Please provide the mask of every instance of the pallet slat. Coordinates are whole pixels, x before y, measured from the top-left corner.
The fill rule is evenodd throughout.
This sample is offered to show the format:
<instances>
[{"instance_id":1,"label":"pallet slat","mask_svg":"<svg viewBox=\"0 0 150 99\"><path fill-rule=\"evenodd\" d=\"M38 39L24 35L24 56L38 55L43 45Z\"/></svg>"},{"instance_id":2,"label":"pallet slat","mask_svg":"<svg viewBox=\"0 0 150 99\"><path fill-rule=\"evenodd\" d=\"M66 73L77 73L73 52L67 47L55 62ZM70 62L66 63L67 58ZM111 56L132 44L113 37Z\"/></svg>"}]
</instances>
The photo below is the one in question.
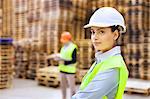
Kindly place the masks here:
<instances>
[{"instance_id":1,"label":"pallet slat","mask_svg":"<svg viewBox=\"0 0 150 99\"><path fill-rule=\"evenodd\" d=\"M133 93L137 93L141 94L148 95L150 94L149 92L150 88L150 82L148 81L137 79L129 79L127 83L125 91L130 94Z\"/></svg>"}]
</instances>

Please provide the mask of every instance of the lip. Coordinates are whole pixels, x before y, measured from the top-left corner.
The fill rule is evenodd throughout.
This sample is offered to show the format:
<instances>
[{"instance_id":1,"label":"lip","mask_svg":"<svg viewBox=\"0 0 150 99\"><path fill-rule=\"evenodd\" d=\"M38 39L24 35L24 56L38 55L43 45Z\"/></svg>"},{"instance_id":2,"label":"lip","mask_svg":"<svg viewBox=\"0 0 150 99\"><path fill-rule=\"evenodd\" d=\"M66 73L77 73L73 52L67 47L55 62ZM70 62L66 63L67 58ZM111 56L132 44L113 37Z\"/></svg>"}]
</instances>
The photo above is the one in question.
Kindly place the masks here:
<instances>
[{"instance_id":1,"label":"lip","mask_svg":"<svg viewBox=\"0 0 150 99\"><path fill-rule=\"evenodd\" d=\"M93 42L95 46L96 45L101 44L101 42Z\"/></svg>"},{"instance_id":2,"label":"lip","mask_svg":"<svg viewBox=\"0 0 150 99\"><path fill-rule=\"evenodd\" d=\"M100 42L92 42L96 44L102 43Z\"/></svg>"}]
</instances>

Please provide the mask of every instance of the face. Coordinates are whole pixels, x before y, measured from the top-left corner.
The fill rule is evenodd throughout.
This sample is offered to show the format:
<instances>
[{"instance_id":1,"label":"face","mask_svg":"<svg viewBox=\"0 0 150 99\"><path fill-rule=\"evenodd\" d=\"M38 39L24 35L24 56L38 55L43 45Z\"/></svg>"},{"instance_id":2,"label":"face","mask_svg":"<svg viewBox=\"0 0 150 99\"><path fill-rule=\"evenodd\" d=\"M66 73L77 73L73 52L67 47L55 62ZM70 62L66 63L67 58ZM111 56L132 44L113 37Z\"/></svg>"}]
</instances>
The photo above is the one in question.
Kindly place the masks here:
<instances>
[{"instance_id":1,"label":"face","mask_svg":"<svg viewBox=\"0 0 150 99\"><path fill-rule=\"evenodd\" d=\"M98 51L105 52L109 50L115 46L116 40L118 37L119 36L118 31L112 32L110 27L106 27L102 28L98 27L91 27L91 38L94 48Z\"/></svg>"},{"instance_id":2,"label":"face","mask_svg":"<svg viewBox=\"0 0 150 99\"><path fill-rule=\"evenodd\" d=\"M69 40L63 39L61 36L61 40L60 40L62 44L66 44L68 41Z\"/></svg>"},{"instance_id":3,"label":"face","mask_svg":"<svg viewBox=\"0 0 150 99\"><path fill-rule=\"evenodd\" d=\"M66 40L61 38L60 42L63 44L67 43L66 42Z\"/></svg>"}]
</instances>

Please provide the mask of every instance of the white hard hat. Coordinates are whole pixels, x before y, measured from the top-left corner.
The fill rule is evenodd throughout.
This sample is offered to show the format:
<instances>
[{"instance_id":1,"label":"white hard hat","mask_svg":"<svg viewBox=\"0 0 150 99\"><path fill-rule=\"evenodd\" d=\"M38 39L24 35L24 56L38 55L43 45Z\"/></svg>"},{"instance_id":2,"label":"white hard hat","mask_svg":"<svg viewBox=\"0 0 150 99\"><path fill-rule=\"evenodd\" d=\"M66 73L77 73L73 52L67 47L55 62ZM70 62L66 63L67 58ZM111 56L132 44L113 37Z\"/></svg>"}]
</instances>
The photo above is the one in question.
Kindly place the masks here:
<instances>
[{"instance_id":1,"label":"white hard hat","mask_svg":"<svg viewBox=\"0 0 150 99\"><path fill-rule=\"evenodd\" d=\"M115 26L113 25L117 26L118 25L122 27L122 30L119 32L124 33L126 32L126 28L123 16L115 9L111 7L102 7L104 8L99 8L91 17L89 23L90 24L85 25L84 28L88 28L93 26L100 27L104 27Z\"/></svg>"}]
</instances>

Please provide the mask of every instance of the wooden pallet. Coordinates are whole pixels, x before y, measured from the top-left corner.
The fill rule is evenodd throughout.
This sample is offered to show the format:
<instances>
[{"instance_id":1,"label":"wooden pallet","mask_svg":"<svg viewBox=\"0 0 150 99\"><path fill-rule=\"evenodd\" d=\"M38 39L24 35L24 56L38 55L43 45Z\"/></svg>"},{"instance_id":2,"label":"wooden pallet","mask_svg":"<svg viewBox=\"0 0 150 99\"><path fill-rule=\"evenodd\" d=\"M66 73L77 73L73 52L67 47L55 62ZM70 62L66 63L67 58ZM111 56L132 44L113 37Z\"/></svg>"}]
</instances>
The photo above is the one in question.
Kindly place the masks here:
<instances>
[{"instance_id":1,"label":"wooden pallet","mask_svg":"<svg viewBox=\"0 0 150 99\"><path fill-rule=\"evenodd\" d=\"M60 82L60 79L59 74L52 74L54 73L47 75L46 81L51 83L55 85L59 83L57 82Z\"/></svg>"},{"instance_id":2,"label":"wooden pallet","mask_svg":"<svg viewBox=\"0 0 150 99\"><path fill-rule=\"evenodd\" d=\"M139 94L143 94L147 96L150 95L149 91L150 93L150 81L146 80L136 79L128 79L128 80L125 91L127 94L132 94L136 93Z\"/></svg>"},{"instance_id":3,"label":"wooden pallet","mask_svg":"<svg viewBox=\"0 0 150 99\"><path fill-rule=\"evenodd\" d=\"M52 80L47 80L47 82L46 86L58 87L60 85L60 81Z\"/></svg>"},{"instance_id":4,"label":"wooden pallet","mask_svg":"<svg viewBox=\"0 0 150 99\"><path fill-rule=\"evenodd\" d=\"M28 1L28 8L31 12L31 10L40 9L42 6L42 1L40 0L33 0L35 1L32 0L30 1Z\"/></svg>"},{"instance_id":5,"label":"wooden pallet","mask_svg":"<svg viewBox=\"0 0 150 99\"><path fill-rule=\"evenodd\" d=\"M49 83L51 82L47 83L38 82L39 85L41 85L49 87L56 87L54 88L59 87L60 83L59 81L57 84L57 81L54 85L54 83Z\"/></svg>"},{"instance_id":6,"label":"wooden pallet","mask_svg":"<svg viewBox=\"0 0 150 99\"><path fill-rule=\"evenodd\" d=\"M9 87L11 86L7 84L0 84L0 89L10 88Z\"/></svg>"},{"instance_id":7,"label":"wooden pallet","mask_svg":"<svg viewBox=\"0 0 150 99\"><path fill-rule=\"evenodd\" d=\"M41 74L37 73L37 79L46 79L46 74L42 73Z\"/></svg>"},{"instance_id":8,"label":"wooden pallet","mask_svg":"<svg viewBox=\"0 0 150 99\"><path fill-rule=\"evenodd\" d=\"M1 75L0 80L0 89L2 89L6 88L11 87L12 77L11 75L5 75L7 76ZM3 78L4 77L6 78Z\"/></svg>"},{"instance_id":9,"label":"wooden pallet","mask_svg":"<svg viewBox=\"0 0 150 99\"><path fill-rule=\"evenodd\" d=\"M37 78L42 79L50 80L49 79L59 80L59 74L51 73L37 73Z\"/></svg>"},{"instance_id":10,"label":"wooden pallet","mask_svg":"<svg viewBox=\"0 0 150 99\"><path fill-rule=\"evenodd\" d=\"M23 73L21 72L17 74L16 75L17 78L26 79L27 77L26 78L26 73Z\"/></svg>"},{"instance_id":11,"label":"wooden pallet","mask_svg":"<svg viewBox=\"0 0 150 99\"><path fill-rule=\"evenodd\" d=\"M60 81L56 78L57 79L53 78L41 77L37 77L36 80L37 80L39 85L50 86L54 87L58 87L60 83Z\"/></svg>"},{"instance_id":12,"label":"wooden pallet","mask_svg":"<svg viewBox=\"0 0 150 99\"><path fill-rule=\"evenodd\" d=\"M36 73L27 73L26 77L27 75L27 79L30 79L35 80L36 78Z\"/></svg>"},{"instance_id":13,"label":"wooden pallet","mask_svg":"<svg viewBox=\"0 0 150 99\"><path fill-rule=\"evenodd\" d=\"M37 78L36 78L39 84L41 84L47 86L51 86L55 87L59 86L60 81L59 76L59 74L58 67L50 66L51 67L42 68L44 69L39 69L37 72Z\"/></svg>"}]
</instances>

